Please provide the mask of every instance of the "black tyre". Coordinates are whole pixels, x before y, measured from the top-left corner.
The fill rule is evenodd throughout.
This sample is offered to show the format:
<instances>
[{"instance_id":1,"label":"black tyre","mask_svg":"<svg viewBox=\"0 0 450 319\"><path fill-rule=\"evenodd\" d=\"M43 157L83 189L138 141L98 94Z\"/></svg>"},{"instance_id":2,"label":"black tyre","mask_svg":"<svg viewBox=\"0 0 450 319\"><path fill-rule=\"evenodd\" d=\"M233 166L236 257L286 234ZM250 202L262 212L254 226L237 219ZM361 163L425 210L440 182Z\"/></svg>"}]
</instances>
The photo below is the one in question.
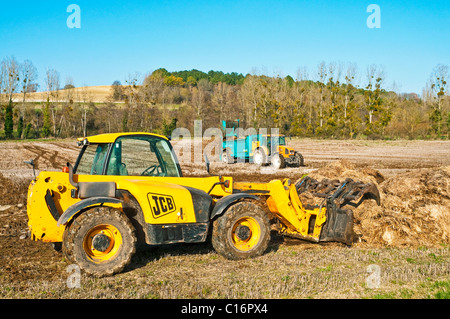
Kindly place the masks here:
<instances>
[{"instance_id":1,"label":"black tyre","mask_svg":"<svg viewBox=\"0 0 450 319\"><path fill-rule=\"evenodd\" d=\"M297 161L295 162L299 163L296 165L301 166L305 166L304 163L304 159L302 155L303 154L301 154L297 152L295 154Z\"/></svg>"},{"instance_id":2,"label":"black tyre","mask_svg":"<svg viewBox=\"0 0 450 319\"><path fill-rule=\"evenodd\" d=\"M268 215L259 206L251 202L242 201L231 205L224 214L217 218L213 223L212 240L212 244L215 250L221 255L230 260L236 260L250 258L259 256L263 254L267 248L270 240L270 225Z\"/></svg>"},{"instance_id":3,"label":"black tyre","mask_svg":"<svg viewBox=\"0 0 450 319\"><path fill-rule=\"evenodd\" d=\"M116 209L108 207L95 207L84 212L73 221L69 228L65 230L63 247L68 260L78 264L86 273L100 277L113 275L123 270L130 262L132 257L136 250L136 237L135 230L130 221L122 212Z\"/></svg>"}]
</instances>

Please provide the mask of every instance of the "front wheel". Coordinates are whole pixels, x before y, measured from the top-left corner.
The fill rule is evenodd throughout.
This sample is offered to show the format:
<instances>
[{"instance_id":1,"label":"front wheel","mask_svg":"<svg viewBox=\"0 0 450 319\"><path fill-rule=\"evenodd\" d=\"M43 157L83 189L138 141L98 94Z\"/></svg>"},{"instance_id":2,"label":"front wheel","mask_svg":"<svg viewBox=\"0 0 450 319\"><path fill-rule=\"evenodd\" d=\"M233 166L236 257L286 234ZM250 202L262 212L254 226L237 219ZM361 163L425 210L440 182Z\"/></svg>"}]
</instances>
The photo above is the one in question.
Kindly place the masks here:
<instances>
[{"instance_id":1,"label":"front wheel","mask_svg":"<svg viewBox=\"0 0 450 319\"><path fill-rule=\"evenodd\" d=\"M212 243L215 250L221 255L228 259L235 260L250 258L262 255L267 248L270 240L270 232L269 219L266 213L257 205L253 203L244 201L233 204L218 218L213 222Z\"/></svg>"},{"instance_id":2,"label":"front wheel","mask_svg":"<svg viewBox=\"0 0 450 319\"><path fill-rule=\"evenodd\" d=\"M272 166L276 169L281 169L286 167L285 159L284 158L281 154L277 153L272 156L271 161Z\"/></svg>"},{"instance_id":3,"label":"front wheel","mask_svg":"<svg viewBox=\"0 0 450 319\"><path fill-rule=\"evenodd\" d=\"M69 260L79 265L86 273L100 277L112 275L121 271L130 263L132 257L136 250L136 237L135 230L129 219L120 211L116 209L108 207L95 207L84 212L73 221L64 237L65 242L64 245L66 255L70 256Z\"/></svg>"}]
</instances>

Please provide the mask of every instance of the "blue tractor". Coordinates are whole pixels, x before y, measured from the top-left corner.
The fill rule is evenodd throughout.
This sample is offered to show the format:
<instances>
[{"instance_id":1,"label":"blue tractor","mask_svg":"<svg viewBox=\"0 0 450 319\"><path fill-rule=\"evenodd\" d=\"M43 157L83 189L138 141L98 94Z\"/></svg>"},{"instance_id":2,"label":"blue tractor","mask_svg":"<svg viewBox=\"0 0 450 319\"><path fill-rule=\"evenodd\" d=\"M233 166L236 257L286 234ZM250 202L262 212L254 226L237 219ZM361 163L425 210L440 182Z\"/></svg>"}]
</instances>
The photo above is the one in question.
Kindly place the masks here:
<instances>
[{"instance_id":1,"label":"blue tractor","mask_svg":"<svg viewBox=\"0 0 450 319\"><path fill-rule=\"evenodd\" d=\"M255 129L250 129L245 131L240 128L240 119L233 121L222 121L222 128L224 135L221 158L222 162L229 164L237 162L248 162L253 163L259 166L270 164L276 168L283 168L287 166L295 167L304 166L304 162L303 155L291 148L286 146L286 136L279 134L268 134L260 131L258 135Z\"/></svg>"}]
</instances>

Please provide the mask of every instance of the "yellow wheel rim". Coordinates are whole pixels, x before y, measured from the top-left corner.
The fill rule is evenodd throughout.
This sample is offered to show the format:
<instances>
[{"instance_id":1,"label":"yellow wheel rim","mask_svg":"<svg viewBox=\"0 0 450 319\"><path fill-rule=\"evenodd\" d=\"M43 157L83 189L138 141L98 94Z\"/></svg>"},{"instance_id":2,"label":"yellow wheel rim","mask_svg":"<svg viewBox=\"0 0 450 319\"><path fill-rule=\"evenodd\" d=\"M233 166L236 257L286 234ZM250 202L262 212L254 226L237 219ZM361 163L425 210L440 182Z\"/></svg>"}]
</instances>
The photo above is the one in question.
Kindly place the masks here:
<instances>
[{"instance_id":1,"label":"yellow wheel rim","mask_svg":"<svg viewBox=\"0 0 450 319\"><path fill-rule=\"evenodd\" d=\"M83 241L83 248L88 258L95 263L99 263L107 261L111 259L115 256L122 245L123 242L121 233L115 226L107 224L102 225L98 225L91 229L86 235Z\"/></svg>"},{"instance_id":2,"label":"yellow wheel rim","mask_svg":"<svg viewBox=\"0 0 450 319\"><path fill-rule=\"evenodd\" d=\"M242 217L236 221L232 228L231 237L233 244L235 248L241 251L248 251L255 247L259 241L261 236L261 229L258 223L254 218L250 217Z\"/></svg>"}]
</instances>

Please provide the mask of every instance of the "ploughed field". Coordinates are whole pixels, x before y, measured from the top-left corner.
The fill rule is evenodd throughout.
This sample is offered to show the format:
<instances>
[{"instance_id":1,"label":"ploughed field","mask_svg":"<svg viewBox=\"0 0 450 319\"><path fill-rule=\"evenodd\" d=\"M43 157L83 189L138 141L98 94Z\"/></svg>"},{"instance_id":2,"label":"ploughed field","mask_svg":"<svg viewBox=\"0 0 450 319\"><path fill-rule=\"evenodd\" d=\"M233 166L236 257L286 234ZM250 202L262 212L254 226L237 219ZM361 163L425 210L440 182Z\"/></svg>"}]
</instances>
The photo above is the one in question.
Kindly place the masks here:
<instances>
[{"instance_id":1,"label":"ploughed field","mask_svg":"<svg viewBox=\"0 0 450 319\"><path fill-rule=\"evenodd\" d=\"M107 278L94 278L81 273L79 285L68 282L73 274L68 262L48 244L30 241L27 231L26 196L28 185L33 175L31 167L22 161L34 159L38 170L60 170L68 161L74 163L79 150L74 140L22 142L2 142L2 155L0 159L0 298L450 298L450 141L341 141L298 139L287 139L287 143L303 155L306 166L275 171L268 167L259 168L249 163L224 164L216 161L218 156L211 155L211 174L232 176L236 181L268 182L273 179L289 178L294 182L306 174L314 178L340 179L351 178L359 181L376 183L381 195L381 207L373 201L366 201L354 211L357 241L350 247L337 243L310 243L295 239L281 237L274 233L268 251L261 257L240 261L229 261L216 254L209 243L167 245L155 247L140 247L132 262L123 273ZM184 176L207 176L203 162L192 162L198 156L193 153L189 156L179 156ZM177 153L184 142L173 142ZM315 199L306 197L301 199L307 203ZM210 142L203 141L203 147Z\"/></svg>"}]
</instances>

